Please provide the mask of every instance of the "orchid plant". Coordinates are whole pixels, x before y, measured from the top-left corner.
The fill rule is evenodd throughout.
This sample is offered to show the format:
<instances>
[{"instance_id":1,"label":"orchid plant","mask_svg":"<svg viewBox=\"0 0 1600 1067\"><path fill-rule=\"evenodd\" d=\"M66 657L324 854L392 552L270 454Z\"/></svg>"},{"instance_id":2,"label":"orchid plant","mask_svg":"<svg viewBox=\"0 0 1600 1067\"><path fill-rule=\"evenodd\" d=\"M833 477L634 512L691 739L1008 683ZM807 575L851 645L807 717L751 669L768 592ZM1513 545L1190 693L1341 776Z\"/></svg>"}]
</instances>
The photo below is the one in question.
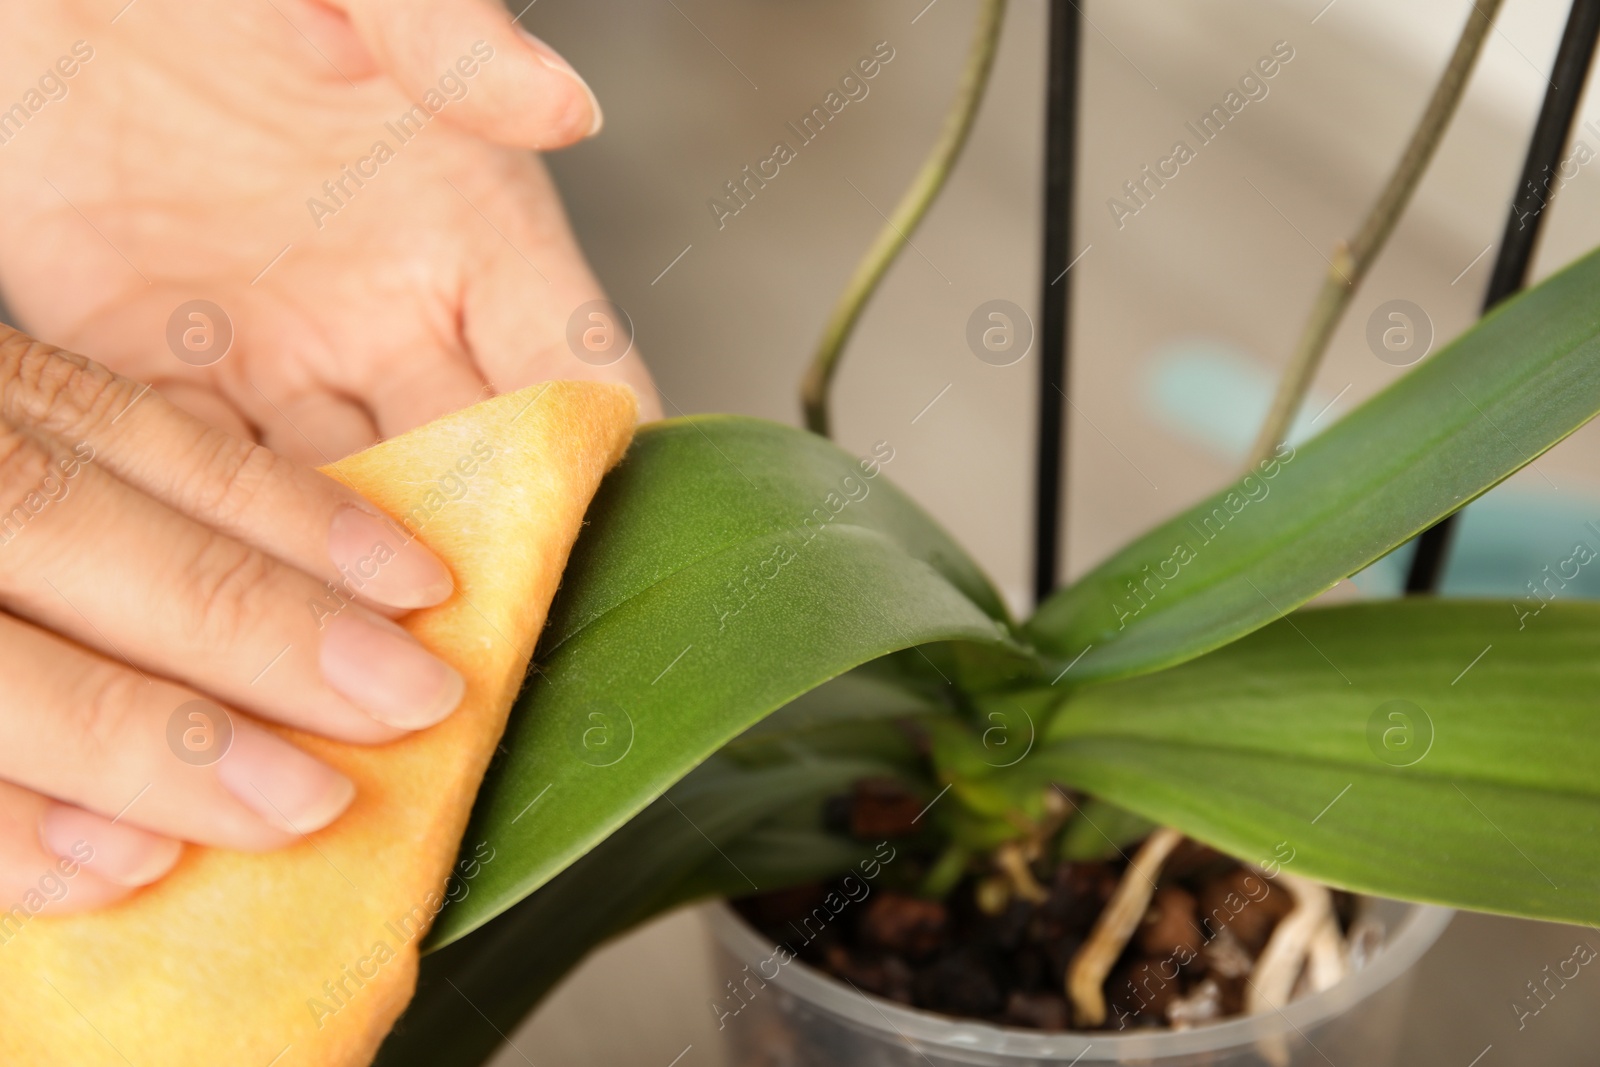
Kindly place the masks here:
<instances>
[{"instance_id":1,"label":"orchid plant","mask_svg":"<svg viewBox=\"0 0 1600 1067\"><path fill-rule=\"evenodd\" d=\"M681 903L836 877L877 854L828 818L829 800L865 780L894 782L919 804L917 847L929 856L920 890L938 896L970 870L1012 871L1044 852L1075 855L1177 832L1258 866L1292 863L1296 877L1356 892L1546 920L1600 922L1600 854L1587 843L1600 819L1599 604L1542 599L1535 625L1517 603L1418 596L1330 605L1314 601L1513 475L1600 413L1600 250L1495 307L1477 325L1312 439L1291 447L1282 435L1332 327L1422 173L1499 5L1476 11L1373 218L1335 263L1254 464L1237 481L1130 542L1018 621L964 550L889 480L893 442L854 457L814 432L723 414L646 425L594 501L506 736L478 799L463 854L488 841L497 854L437 918L417 995L379 1064L479 1064L532 1004L593 946ZM826 430L825 390L845 335L899 242L889 238L870 252L855 302L842 302L803 393L810 425ZM972 121L1004 4L987 0L963 93L929 166L947 172ZM904 238L940 184L920 178L890 225ZM493 1026L461 1026L463 995Z\"/></svg>"},{"instance_id":2,"label":"orchid plant","mask_svg":"<svg viewBox=\"0 0 1600 1067\"><path fill-rule=\"evenodd\" d=\"M1059 786L1089 794L1142 826L1162 824L1250 862L1292 849L1296 874L1353 891L1542 919L1600 922L1600 858L1586 840L1600 818L1600 720L1591 697L1600 681L1600 604L1551 602L1528 628L1507 603L1421 597L1304 608L1310 601L1505 479L1600 413L1600 253L1593 253L1512 301L1324 432L1130 543L1018 623L964 551L886 478L892 445L859 458L806 431L733 415L675 419L644 428L593 504L523 695L465 840L493 842L500 855L438 919L423 990L403 1024L471 1047L448 1061L438 1047L392 1040L381 1062L475 1062L495 1042L455 1026L450 977L487 1013L514 1021L593 945L688 900L791 885L848 870L872 849L828 827L825 802L863 778L897 779L927 803L927 823L955 871L1037 831Z\"/></svg>"}]
</instances>

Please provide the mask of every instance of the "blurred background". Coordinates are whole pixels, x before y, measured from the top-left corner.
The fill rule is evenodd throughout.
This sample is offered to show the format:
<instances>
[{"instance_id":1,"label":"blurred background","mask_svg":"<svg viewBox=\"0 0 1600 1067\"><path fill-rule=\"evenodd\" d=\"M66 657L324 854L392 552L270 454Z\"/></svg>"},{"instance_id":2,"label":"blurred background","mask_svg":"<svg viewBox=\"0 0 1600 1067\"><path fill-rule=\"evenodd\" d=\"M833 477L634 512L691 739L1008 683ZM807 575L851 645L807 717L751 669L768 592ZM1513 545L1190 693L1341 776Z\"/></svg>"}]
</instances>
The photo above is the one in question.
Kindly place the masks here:
<instances>
[{"instance_id":1,"label":"blurred background","mask_svg":"<svg viewBox=\"0 0 1600 1067\"><path fill-rule=\"evenodd\" d=\"M1395 160L1465 19L1469 0L1121 0L1086 4L1077 242L1066 554L1070 574L1081 573L1122 541L1228 481L1242 457L1337 240L1351 235ZM549 157L581 238L614 299L627 310L672 413L733 411L798 423L797 382L835 297L937 134L977 13L969 0L534 0L522 20L582 69L606 108L607 128L596 140ZM978 360L966 343L967 320L982 302L1004 298L1033 313L1037 305L1045 14L1044 0L1013 0L989 94L963 161L929 218L894 267L856 334L836 385L835 424L840 443L861 454L883 439L897 450L889 474L966 543L1020 611L1027 606L1035 355L1003 368ZM1450 133L1379 264L1360 291L1320 373L1302 421L1318 431L1405 371L1376 357L1366 327L1379 305L1401 298L1421 307L1436 349L1475 319L1566 11L1558 0L1508 0ZM1401 1064L1449 1067L1595 1063L1600 978L1579 978L1520 1029L1513 1001L1580 941L1600 947L1596 930L1462 915L1421 966ZM517 1033L496 1063L708 1066L726 1062L710 1003L722 988L698 914L675 914L600 951ZM1508 598L1545 563L1565 555L1583 522L1600 518L1600 427L1591 425L1469 510L1445 589ZM1224 131L1120 227L1106 204L1178 140L1274 46L1294 56ZM1600 164L1579 166L1550 208L1535 274L1542 277L1600 242ZM804 147L789 129L882 42L894 53L868 89ZM798 155L722 225L708 204L783 139ZM1600 156L1600 104L1589 93L1569 156ZM1394 589L1399 562L1391 560L1330 595L1383 594Z\"/></svg>"}]
</instances>

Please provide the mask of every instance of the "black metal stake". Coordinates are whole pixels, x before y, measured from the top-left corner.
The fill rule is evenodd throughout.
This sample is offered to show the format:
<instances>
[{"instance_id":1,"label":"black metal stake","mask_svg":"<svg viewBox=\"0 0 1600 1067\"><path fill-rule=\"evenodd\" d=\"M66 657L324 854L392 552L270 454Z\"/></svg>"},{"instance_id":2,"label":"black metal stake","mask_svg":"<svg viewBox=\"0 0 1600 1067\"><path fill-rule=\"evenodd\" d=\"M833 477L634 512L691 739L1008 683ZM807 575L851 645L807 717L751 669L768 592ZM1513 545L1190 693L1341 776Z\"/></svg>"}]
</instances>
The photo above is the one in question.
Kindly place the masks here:
<instances>
[{"instance_id":1,"label":"black metal stake","mask_svg":"<svg viewBox=\"0 0 1600 1067\"><path fill-rule=\"evenodd\" d=\"M1547 91L1533 132L1482 307L1485 313L1525 286L1540 231L1554 189L1550 188L1571 130L1600 34L1600 0L1574 0L1558 50ZM1420 535L1404 586L1407 594L1436 592L1442 576L1457 515L1450 515Z\"/></svg>"},{"instance_id":2,"label":"black metal stake","mask_svg":"<svg viewBox=\"0 0 1600 1067\"><path fill-rule=\"evenodd\" d=\"M1066 489L1066 411L1069 382L1070 301L1071 285L1067 273L1072 255L1073 216L1081 15L1073 0L1054 0L1050 3L1045 163L1043 266L1041 277L1038 412L1035 497L1034 592L1036 602L1044 600L1057 586L1063 555L1062 535Z\"/></svg>"}]
</instances>

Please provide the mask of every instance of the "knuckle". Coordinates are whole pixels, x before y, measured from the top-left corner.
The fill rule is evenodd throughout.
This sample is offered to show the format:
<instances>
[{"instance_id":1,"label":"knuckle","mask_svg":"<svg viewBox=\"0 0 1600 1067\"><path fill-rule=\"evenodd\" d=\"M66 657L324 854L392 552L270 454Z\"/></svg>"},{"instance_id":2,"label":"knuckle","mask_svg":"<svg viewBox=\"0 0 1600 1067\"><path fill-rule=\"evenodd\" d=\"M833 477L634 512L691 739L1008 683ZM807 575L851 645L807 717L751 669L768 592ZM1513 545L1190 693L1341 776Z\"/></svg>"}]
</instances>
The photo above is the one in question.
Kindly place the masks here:
<instances>
[{"instance_id":1,"label":"knuckle","mask_svg":"<svg viewBox=\"0 0 1600 1067\"><path fill-rule=\"evenodd\" d=\"M145 683L137 675L108 663L90 670L80 683L81 693L79 699L71 703L71 713L79 717L72 735L81 748L77 754L79 765L93 779L103 767L127 762L130 748L129 739L140 717Z\"/></svg>"},{"instance_id":2,"label":"knuckle","mask_svg":"<svg viewBox=\"0 0 1600 1067\"><path fill-rule=\"evenodd\" d=\"M0 343L0 416L15 425L34 428L71 438L81 438L110 421L143 387L86 358L31 339L15 333Z\"/></svg>"},{"instance_id":3,"label":"knuckle","mask_svg":"<svg viewBox=\"0 0 1600 1067\"><path fill-rule=\"evenodd\" d=\"M192 569L190 606L195 614L195 631L202 647L226 648L246 634L267 609L273 564L266 556L221 534L214 533L209 536Z\"/></svg>"},{"instance_id":4,"label":"knuckle","mask_svg":"<svg viewBox=\"0 0 1600 1067\"><path fill-rule=\"evenodd\" d=\"M214 453L204 461L201 477L195 479L193 507L196 512L223 526L235 526L245 519L266 490L280 475L288 461L265 447L216 431L213 435L216 441Z\"/></svg>"},{"instance_id":5,"label":"knuckle","mask_svg":"<svg viewBox=\"0 0 1600 1067\"><path fill-rule=\"evenodd\" d=\"M46 502L60 494L56 465L49 449L31 435L0 425L0 544L7 542L19 533L35 514L42 510Z\"/></svg>"}]
</instances>

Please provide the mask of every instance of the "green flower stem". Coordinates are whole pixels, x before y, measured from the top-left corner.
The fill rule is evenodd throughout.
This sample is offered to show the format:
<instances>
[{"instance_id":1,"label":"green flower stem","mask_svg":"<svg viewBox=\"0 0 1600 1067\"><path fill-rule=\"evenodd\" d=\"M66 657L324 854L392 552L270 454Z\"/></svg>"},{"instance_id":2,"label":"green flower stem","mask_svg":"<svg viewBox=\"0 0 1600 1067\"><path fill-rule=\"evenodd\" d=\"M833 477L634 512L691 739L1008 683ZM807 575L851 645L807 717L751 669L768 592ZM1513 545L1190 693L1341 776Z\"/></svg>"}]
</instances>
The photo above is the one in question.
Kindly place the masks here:
<instances>
[{"instance_id":1,"label":"green flower stem","mask_svg":"<svg viewBox=\"0 0 1600 1067\"><path fill-rule=\"evenodd\" d=\"M845 346L863 310L888 269L945 184L968 138L991 72L1006 5L1005 0L984 0L978 19L978 26L955 97L936 145L859 264L835 306L801 388L801 398L807 429L824 436L832 434L829 405L831 385Z\"/></svg>"},{"instance_id":2,"label":"green flower stem","mask_svg":"<svg viewBox=\"0 0 1600 1067\"><path fill-rule=\"evenodd\" d=\"M1355 292L1391 234L1426 169L1460 101L1473 68L1502 0L1484 0L1473 5L1454 51L1399 162L1355 238L1335 249L1328 271L1250 455L1251 466L1269 457L1286 438L1335 330Z\"/></svg>"}]
</instances>

